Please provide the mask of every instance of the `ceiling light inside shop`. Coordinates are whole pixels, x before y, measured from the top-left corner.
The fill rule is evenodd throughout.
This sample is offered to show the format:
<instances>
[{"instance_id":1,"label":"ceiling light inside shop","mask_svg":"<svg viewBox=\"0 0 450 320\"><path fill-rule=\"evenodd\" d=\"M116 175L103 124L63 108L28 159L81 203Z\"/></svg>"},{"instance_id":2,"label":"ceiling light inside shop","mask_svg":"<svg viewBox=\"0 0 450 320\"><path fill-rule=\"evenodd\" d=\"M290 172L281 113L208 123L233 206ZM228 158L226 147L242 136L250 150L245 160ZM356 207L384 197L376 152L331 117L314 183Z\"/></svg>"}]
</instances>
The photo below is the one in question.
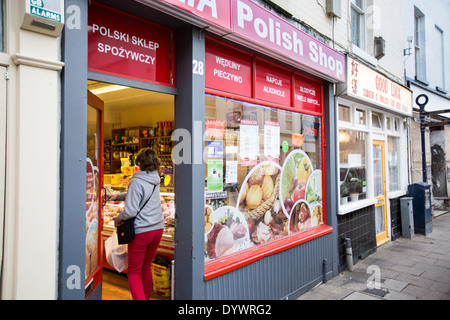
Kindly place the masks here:
<instances>
[{"instance_id":1,"label":"ceiling light inside shop","mask_svg":"<svg viewBox=\"0 0 450 320\"><path fill-rule=\"evenodd\" d=\"M128 89L129 88L125 86L115 85L108 85L108 86L100 88L90 90L93 94L97 95L107 93Z\"/></svg>"}]
</instances>

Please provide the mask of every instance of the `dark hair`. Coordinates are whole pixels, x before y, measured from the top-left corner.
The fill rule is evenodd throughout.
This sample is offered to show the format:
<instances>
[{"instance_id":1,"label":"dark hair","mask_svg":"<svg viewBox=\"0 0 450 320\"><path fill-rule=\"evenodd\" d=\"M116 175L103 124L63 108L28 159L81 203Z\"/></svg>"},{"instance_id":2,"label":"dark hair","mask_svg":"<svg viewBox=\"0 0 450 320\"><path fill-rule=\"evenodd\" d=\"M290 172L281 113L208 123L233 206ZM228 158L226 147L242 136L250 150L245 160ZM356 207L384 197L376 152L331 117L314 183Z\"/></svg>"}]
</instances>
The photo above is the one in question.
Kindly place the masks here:
<instances>
[{"instance_id":1,"label":"dark hair","mask_svg":"<svg viewBox=\"0 0 450 320\"><path fill-rule=\"evenodd\" d=\"M155 152L152 149L148 148L144 148L139 151L135 161L136 163L139 167L141 171L151 172L154 171L159 171L161 163Z\"/></svg>"}]
</instances>

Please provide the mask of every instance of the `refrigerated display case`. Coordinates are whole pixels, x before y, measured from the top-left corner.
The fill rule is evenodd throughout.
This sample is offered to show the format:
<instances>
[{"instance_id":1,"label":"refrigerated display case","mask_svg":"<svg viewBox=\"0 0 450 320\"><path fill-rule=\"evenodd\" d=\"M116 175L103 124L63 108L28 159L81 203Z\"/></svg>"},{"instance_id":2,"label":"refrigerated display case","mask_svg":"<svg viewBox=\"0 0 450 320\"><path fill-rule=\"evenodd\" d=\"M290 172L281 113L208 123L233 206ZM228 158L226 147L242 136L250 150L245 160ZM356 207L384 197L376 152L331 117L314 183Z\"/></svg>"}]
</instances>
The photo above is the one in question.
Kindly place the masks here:
<instances>
[{"instance_id":1,"label":"refrigerated display case","mask_svg":"<svg viewBox=\"0 0 450 320\"><path fill-rule=\"evenodd\" d=\"M174 193L166 192L160 192L161 205L164 218L164 230L160 245L157 251L157 254L170 260L174 260L174 228L175 212ZM103 210L103 231L102 233L104 242L110 237L111 237L114 231L114 218L120 214L123 210L125 205L125 201L107 201ZM103 256L103 263L104 267L114 270L114 267L110 266L106 259L105 253ZM121 188L113 187L117 190L125 190L125 188ZM105 188L111 190L111 186L105 185Z\"/></svg>"}]
</instances>

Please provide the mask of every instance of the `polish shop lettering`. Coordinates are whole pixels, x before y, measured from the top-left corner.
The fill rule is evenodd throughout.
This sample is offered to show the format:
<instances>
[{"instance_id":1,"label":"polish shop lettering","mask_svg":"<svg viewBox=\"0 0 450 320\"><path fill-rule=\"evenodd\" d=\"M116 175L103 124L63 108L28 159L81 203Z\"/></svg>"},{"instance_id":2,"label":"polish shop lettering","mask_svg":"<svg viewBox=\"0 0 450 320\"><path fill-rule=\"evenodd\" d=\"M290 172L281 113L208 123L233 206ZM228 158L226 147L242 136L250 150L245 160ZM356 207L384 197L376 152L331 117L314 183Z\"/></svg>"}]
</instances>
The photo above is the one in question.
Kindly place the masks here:
<instances>
[{"instance_id":1,"label":"polish shop lettering","mask_svg":"<svg viewBox=\"0 0 450 320\"><path fill-rule=\"evenodd\" d=\"M151 51L155 52L159 47L159 43L145 39L117 30L112 30L107 27L101 26L97 24L93 24L92 29L93 34L99 33L103 37L120 41L126 44L130 44L150 50L149 54L147 54L128 49L130 46L120 47L101 42L98 43L98 52L136 61L147 64L154 64L156 59L154 54L150 55Z\"/></svg>"},{"instance_id":2,"label":"polish shop lettering","mask_svg":"<svg viewBox=\"0 0 450 320\"><path fill-rule=\"evenodd\" d=\"M234 32L256 41L262 45L273 49L291 58L330 76L340 81L346 82L345 65L345 57L332 49L313 38L249 0L236 0L232 2L234 15L232 27Z\"/></svg>"}]
</instances>

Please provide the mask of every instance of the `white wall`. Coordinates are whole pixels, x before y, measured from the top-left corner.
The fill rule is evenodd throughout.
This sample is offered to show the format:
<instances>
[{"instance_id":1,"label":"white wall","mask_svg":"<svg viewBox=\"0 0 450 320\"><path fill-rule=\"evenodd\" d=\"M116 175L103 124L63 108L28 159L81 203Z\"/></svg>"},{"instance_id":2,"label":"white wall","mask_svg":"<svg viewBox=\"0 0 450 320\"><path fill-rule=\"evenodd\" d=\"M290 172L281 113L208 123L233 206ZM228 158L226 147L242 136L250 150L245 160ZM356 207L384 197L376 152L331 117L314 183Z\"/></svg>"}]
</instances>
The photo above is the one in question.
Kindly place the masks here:
<instances>
[{"instance_id":1,"label":"white wall","mask_svg":"<svg viewBox=\"0 0 450 320\"><path fill-rule=\"evenodd\" d=\"M414 7L417 7L425 16L425 33L426 67L427 71L425 80L429 82L429 87L435 90L440 81L440 70L436 70L436 48L438 44L438 40L436 37L436 25L440 27L444 32L444 37L445 75L446 81L444 89L450 93L450 5L449 1L435 0L403 0L403 44L404 48L409 48L407 37L414 37ZM415 74L415 67L414 50L410 50L413 54L406 59L406 76L414 80Z\"/></svg>"},{"instance_id":2,"label":"white wall","mask_svg":"<svg viewBox=\"0 0 450 320\"><path fill-rule=\"evenodd\" d=\"M1 289L2 299L57 299L58 268L57 264L59 236L58 231L59 217L60 117L60 82L59 71L63 65L60 61L60 40L20 29L23 18L25 1L6 0L5 53L0 54L0 62L6 65L10 74L7 92L7 125L5 225L4 260Z\"/></svg>"}]
</instances>

